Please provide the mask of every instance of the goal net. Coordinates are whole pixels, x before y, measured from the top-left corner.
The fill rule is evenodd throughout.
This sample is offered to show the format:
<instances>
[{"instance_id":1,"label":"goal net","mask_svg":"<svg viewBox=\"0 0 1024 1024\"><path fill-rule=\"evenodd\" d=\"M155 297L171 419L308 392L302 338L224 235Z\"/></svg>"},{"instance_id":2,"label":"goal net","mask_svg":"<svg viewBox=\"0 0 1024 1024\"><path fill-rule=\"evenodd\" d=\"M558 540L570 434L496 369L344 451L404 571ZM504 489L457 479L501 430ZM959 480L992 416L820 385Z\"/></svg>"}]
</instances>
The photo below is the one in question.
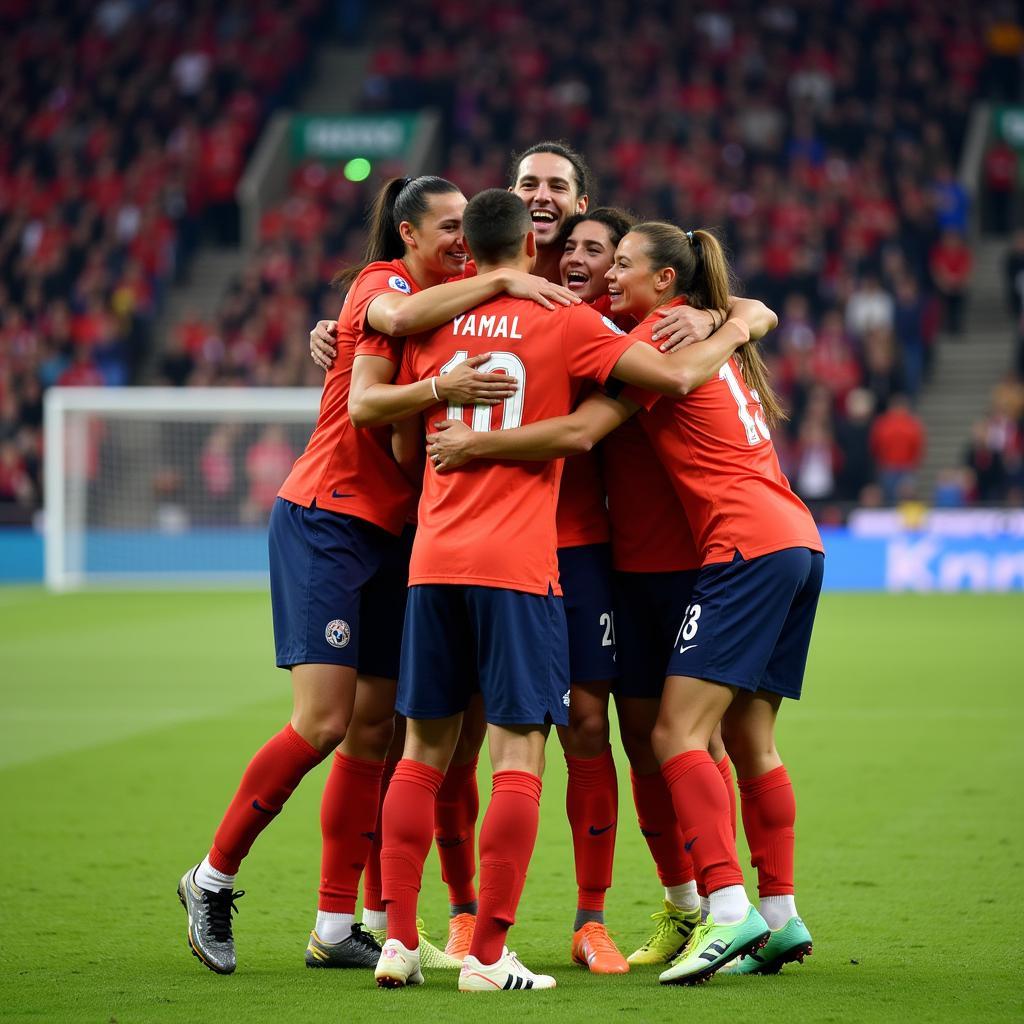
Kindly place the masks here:
<instances>
[{"instance_id":1,"label":"goal net","mask_svg":"<svg viewBox=\"0 0 1024 1024\"><path fill-rule=\"evenodd\" d=\"M48 587L62 591L94 584L181 585L260 583L268 573L266 527L272 503L295 458L303 451L316 419L320 392L315 389L51 388L45 395L45 574Z\"/></svg>"}]
</instances>

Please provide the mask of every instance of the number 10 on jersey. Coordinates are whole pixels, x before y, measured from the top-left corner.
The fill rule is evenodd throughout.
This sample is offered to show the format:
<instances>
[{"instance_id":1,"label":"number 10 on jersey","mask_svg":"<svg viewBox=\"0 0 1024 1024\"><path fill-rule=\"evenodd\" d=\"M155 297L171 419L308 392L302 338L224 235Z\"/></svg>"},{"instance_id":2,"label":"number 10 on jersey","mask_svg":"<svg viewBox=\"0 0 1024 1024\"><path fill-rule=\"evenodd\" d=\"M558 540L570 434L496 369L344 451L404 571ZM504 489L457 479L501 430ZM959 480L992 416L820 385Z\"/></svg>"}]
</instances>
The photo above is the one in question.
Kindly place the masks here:
<instances>
[{"instance_id":1,"label":"number 10 on jersey","mask_svg":"<svg viewBox=\"0 0 1024 1024\"><path fill-rule=\"evenodd\" d=\"M502 421L499 429L512 429L521 426L526 383L526 368L518 356L510 351L491 352L489 359L476 368L481 373L504 372L518 380L518 388L515 394L502 402ZM492 406L479 404L472 406L473 411L471 427L476 431L488 431L492 429ZM440 369L440 375L448 374L469 357L468 350L459 350ZM464 411L463 405L450 403L447 408L447 418L461 421Z\"/></svg>"}]
</instances>

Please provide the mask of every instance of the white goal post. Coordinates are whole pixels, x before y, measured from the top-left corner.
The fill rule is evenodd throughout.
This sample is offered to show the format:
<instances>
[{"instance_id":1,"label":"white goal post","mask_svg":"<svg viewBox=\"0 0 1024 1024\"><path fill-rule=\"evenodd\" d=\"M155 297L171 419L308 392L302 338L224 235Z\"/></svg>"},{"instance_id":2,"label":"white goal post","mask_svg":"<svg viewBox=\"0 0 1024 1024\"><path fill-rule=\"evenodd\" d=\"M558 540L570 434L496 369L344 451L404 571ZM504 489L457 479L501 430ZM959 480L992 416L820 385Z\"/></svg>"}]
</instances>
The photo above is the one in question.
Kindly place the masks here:
<instances>
[{"instance_id":1,"label":"white goal post","mask_svg":"<svg viewBox=\"0 0 1024 1024\"><path fill-rule=\"evenodd\" d=\"M275 493L308 439L317 416L320 390L305 388L54 388L46 391L44 408L45 510L45 582L50 589L65 590L96 584L152 586L257 583L266 579L266 520Z\"/></svg>"}]
</instances>

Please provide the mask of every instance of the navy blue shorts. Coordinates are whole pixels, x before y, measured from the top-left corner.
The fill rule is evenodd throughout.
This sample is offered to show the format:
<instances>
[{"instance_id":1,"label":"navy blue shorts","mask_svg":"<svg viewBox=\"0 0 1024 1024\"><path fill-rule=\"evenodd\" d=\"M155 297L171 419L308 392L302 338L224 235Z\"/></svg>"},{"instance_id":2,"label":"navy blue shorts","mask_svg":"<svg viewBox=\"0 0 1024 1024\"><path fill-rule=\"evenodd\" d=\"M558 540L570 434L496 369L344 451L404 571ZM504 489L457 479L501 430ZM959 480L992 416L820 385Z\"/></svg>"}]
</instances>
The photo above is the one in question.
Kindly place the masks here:
<instances>
[{"instance_id":1,"label":"navy blue shorts","mask_svg":"<svg viewBox=\"0 0 1024 1024\"><path fill-rule=\"evenodd\" d=\"M689 603L698 572L686 571L641 573L615 572L613 576L617 640L617 651L620 674L615 690L617 697L661 699L669 657L685 610Z\"/></svg>"},{"instance_id":2,"label":"navy blue shorts","mask_svg":"<svg viewBox=\"0 0 1024 1024\"><path fill-rule=\"evenodd\" d=\"M480 586L421 584L409 588L396 709L411 720L440 719L464 711L473 693L482 692L487 722L500 725L568 724L569 687L566 624L562 598Z\"/></svg>"},{"instance_id":3,"label":"navy blue shorts","mask_svg":"<svg viewBox=\"0 0 1024 1024\"><path fill-rule=\"evenodd\" d=\"M413 530L412 526L399 538L359 518L314 507L306 508L278 497L271 511L269 537L271 592L277 666L288 667L300 664L340 664L356 668L361 674L397 679Z\"/></svg>"},{"instance_id":4,"label":"navy blue shorts","mask_svg":"<svg viewBox=\"0 0 1024 1024\"><path fill-rule=\"evenodd\" d=\"M737 555L732 562L706 566L700 572L677 632L667 674L693 677L735 686L750 691L763 690L795 699L800 697L813 624L823 576L824 555L805 548L790 548L747 561Z\"/></svg>"},{"instance_id":5,"label":"navy blue shorts","mask_svg":"<svg viewBox=\"0 0 1024 1024\"><path fill-rule=\"evenodd\" d=\"M570 680L575 683L614 680L618 675L616 660L614 605L611 581L611 553L609 544L592 544L558 549L559 572L568 630Z\"/></svg>"}]
</instances>

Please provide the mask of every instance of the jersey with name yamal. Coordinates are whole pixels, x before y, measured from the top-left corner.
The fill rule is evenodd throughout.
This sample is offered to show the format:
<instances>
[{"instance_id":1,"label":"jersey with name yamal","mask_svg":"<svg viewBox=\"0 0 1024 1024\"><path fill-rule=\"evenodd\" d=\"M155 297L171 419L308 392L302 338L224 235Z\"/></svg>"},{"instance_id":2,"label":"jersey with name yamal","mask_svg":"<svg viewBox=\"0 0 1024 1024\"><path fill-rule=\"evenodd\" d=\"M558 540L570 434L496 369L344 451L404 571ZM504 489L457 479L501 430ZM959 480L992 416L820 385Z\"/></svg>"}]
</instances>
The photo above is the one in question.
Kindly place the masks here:
<instances>
[{"instance_id":1,"label":"jersey with name yamal","mask_svg":"<svg viewBox=\"0 0 1024 1024\"><path fill-rule=\"evenodd\" d=\"M477 430L506 429L570 413L583 383L589 379L603 384L618 358L635 342L586 305L545 309L530 301L501 296L484 303L440 328L408 340L398 381L405 384L448 372L471 356L491 352L489 361L477 368L482 372L504 372L520 381L517 393L500 405L468 408L435 406L423 414L428 433L440 418L462 419ZM562 463L480 459L449 473L437 473L429 460L426 466L409 578L410 584L439 583L480 585L539 594L559 593L556 551L556 506Z\"/></svg>"}]
</instances>

